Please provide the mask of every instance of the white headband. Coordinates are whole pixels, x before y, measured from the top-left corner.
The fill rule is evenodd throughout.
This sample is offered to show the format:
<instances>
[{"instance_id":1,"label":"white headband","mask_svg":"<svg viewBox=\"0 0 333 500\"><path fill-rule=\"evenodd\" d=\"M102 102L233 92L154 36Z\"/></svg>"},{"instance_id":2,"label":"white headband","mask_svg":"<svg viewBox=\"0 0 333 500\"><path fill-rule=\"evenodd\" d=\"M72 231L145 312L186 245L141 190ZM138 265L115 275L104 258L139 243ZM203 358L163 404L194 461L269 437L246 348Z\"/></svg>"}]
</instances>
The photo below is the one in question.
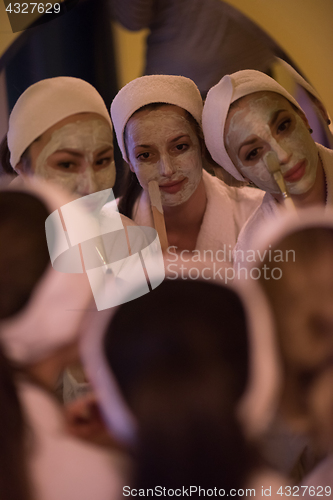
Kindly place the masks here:
<instances>
[{"instance_id":1,"label":"white headband","mask_svg":"<svg viewBox=\"0 0 333 500\"><path fill-rule=\"evenodd\" d=\"M23 365L27 365L43 359L62 346L76 339L84 311L93 304L92 294L86 274L73 274L61 273L54 270L50 263L34 289L27 304L19 313L8 319L0 322L0 338L4 345L7 356L12 360ZM71 197L54 185L32 177L24 181L19 178L15 179L7 189L9 191L16 191L28 193L41 200L51 212L72 201Z\"/></svg>"},{"instance_id":2,"label":"white headband","mask_svg":"<svg viewBox=\"0 0 333 500\"><path fill-rule=\"evenodd\" d=\"M272 312L267 299L259 285L253 280L244 280L239 282L235 282L232 287L240 297L246 314L249 337L250 360L249 365L249 376L246 389L237 408L237 413L248 439L256 439L264 433L275 416L278 407L281 388L281 364L276 339L275 324Z\"/></svg>"},{"instance_id":3,"label":"white headband","mask_svg":"<svg viewBox=\"0 0 333 500\"><path fill-rule=\"evenodd\" d=\"M135 444L137 435L137 424L135 419L123 397L121 391L113 374L109 366L104 353L104 338L108 324L109 324L120 306L104 310L87 314L81 330L80 343L81 358L88 378L97 396L99 405L105 420L110 430L118 440L131 447ZM133 298L133 291L142 289L142 284L137 282L134 275L131 291L127 290L119 295L119 303L122 304L127 302Z\"/></svg>"},{"instance_id":4,"label":"white headband","mask_svg":"<svg viewBox=\"0 0 333 500\"><path fill-rule=\"evenodd\" d=\"M224 76L219 83L210 89L205 102L202 117L202 123L205 140L206 145L213 159L227 171L236 179L240 181L246 181L234 165L225 148L224 143L224 128L230 105L235 101L240 98L253 93L261 91L271 91L282 95L304 113L302 109L294 98L278 83L274 79L259 71L253 70L243 70L232 74Z\"/></svg>"},{"instance_id":5,"label":"white headband","mask_svg":"<svg viewBox=\"0 0 333 500\"><path fill-rule=\"evenodd\" d=\"M274 416L277 407L281 381L278 353L275 343L275 334L271 312L267 301L259 286L254 282L248 282L237 286L222 285L237 293L244 307L249 335L249 378L245 392L238 405L237 413L246 434L250 438L255 438L265 431ZM112 433L121 441L129 445L134 445L137 434L137 423L122 395L121 391L105 357L103 344L106 327L112 320L118 308L114 308L104 311L94 312L85 320L81 340L81 353L86 372L97 395L100 406L106 422Z\"/></svg>"},{"instance_id":6,"label":"white headband","mask_svg":"<svg viewBox=\"0 0 333 500\"><path fill-rule=\"evenodd\" d=\"M85 112L91 112L96 113L104 117L112 128L110 116L102 98L95 88L87 82L78 78L68 77L57 77L43 80L42 80L30 86L18 99L9 117L8 145L11 155L10 160L11 164L14 169L20 160L22 154L34 140L51 127L63 119L75 114Z\"/></svg>"},{"instance_id":7,"label":"white headband","mask_svg":"<svg viewBox=\"0 0 333 500\"><path fill-rule=\"evenodd\" d=\"M125 161L128 162L124 141L124 132L127 122L134 112L146 105L159 102L178 106L189 112L201 126L202 109L203 105L201 96L199 90L193 81L185 77L170 75L148 75L136 79L130 82L121 89L113 100L111 107L111 115L119 146Z\"/></svg>"}]
</instances>

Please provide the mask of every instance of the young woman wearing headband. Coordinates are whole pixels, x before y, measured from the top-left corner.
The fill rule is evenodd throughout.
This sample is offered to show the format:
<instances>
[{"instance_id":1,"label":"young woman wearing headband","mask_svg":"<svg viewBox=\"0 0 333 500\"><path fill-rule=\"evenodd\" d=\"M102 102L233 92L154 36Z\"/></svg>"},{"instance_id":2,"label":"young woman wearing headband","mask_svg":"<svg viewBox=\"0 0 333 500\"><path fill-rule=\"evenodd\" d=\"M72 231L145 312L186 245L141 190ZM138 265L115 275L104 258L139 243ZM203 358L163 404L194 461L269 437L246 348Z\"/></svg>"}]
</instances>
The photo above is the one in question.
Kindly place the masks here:
<instances>
[{"instance_id":1,"label":"young woman wearing headband","mask_svg":"<svg viewBox=\"0 0 333 500\"><path fill-rule=\"evenodd\" d=\"M158 184L164 215L169 245L179 250L197 251L210 250L214 252L222 248L234 248L241 227L260 202L262 197L261 192L248 189L237 189L226 185L203 170L205 151L201 128L202 100L198 89L192 80L180 76L150 75L134 80L121 89L112 103L111 114L117 138L124 160L128 163L130 170L126 185L119 203L119 210L139 224L144 225L153 225L148 189L148 183L154 179Z\"/></svg>"},{"instance_id":2,"label":"young woman wearing headband","mask_svg":"<svg viewBox=\"0 0 333 500\"><path fill-rule=\"evenodd\" d=\"M7 137L9 153L3 152L3 161L8 161L3 167L8 173L13 168L17 173L28 175L34 174L62 185L77 196L82 196L113 187L116 173L113 156L113 140L112 127L108 111L102 98L95 88L81 79L69 77L57 77L40 81L30 86L20 97L11 112Z\"/></svg>"},{"instance_id":3,"label":"young woman wearing headband","mask_svg":"<svg viewBox=\"0 0 333 500\"><path fill-rule=\"evenodd\" d=\"M28 88L16 102L9 119L9 128L7 136L11 168L20 175L13 181L14 185L18 180L38 177L58 185L70 192L76 198L84 198L82 202L90 213L94 216L99 226L100 239L96 244L99 250L95 252L99 264L111 264L130 255L146 247L148 243L145 234L136 227L127 231L127 226L137 226L129 219L120 215L115 208L104 217L101 210L107 201L114 200L112 189L115 183L116 173L113 152L113 132L110 116L102 97L92 85L81 79L69 77L57 77L39 81ZM81 242L87 239L83 234Z\"/></svg>"},{"instance_id":4,"label":"young woman wearing headband","mask_svg":"<svg viewBox=\"0 0 333 500\"><path fill-rule=\"evenodd\" d=\"M293 97L280 85L275 80L260 72L252 70L245 70L226 76L214 87L208 93L203 112L203 128L207 147L214 160L239 181L251 181L266 193L261 205L251 218L240 236L237 249L251 248L253 231L266 219L277 214L283 201L281 192L271 173L267 169L264 159L265 154L269 151L274 151L288 191L296 207L305 207L311 205L333 205L333 152L313 141L307 120L303 111Z\"/></svg>"}]
</instances>

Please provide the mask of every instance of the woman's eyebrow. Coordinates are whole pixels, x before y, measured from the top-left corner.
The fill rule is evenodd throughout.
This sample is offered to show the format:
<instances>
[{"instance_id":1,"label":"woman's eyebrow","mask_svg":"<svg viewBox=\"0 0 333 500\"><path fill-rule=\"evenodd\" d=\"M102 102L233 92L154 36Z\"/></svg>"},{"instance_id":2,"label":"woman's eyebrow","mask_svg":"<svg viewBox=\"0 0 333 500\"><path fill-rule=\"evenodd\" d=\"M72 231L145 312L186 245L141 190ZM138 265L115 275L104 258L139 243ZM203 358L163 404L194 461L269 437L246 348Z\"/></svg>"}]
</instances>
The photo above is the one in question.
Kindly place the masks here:
<instances>
[{"instance_id":1,"label":"woman's eyebrow","mask_svg":"<svg viewBox=\"0 0 333 500\"><path fill-rule=\"evenodd\" d=\"M176 136L178 137L172 139L170 142L172 143L177 141L183 138L189 138L189 135L187 134L183 134L179 136Z\"/></svg>"},{"instance_id":2,"label":"woman's eyebrow","mask_svg":"<svg viewBox=\"0 0 333 500\"><path fill-rule=\"evenodd\" d=\"M250 139L246 141L241 144L238 150L238 156L240 152L243 147L249 145L253 144L259 139L256 137L251 139Z\"/></svg>"},{"instance_id":3,"label":"woman's eyebrow","mask_svg":"<svg viewBox=\"0 0 333 500\"><path fill-rule=\"evenodd\" d=\"M113 146L109 146L96 154L98 155L96 156L100 156L103 155L108 152L113 150Z\"/></svg>"},{"instance_id":4,"label":"woman's eyebrow","mask_svg":"<svg viewBox=\"0 0 333 500\"><path fill-rule=\"evenodd\" d=\"M60 149L54 152L54 154L59 153L65 153L78 157L82 157L85 155L80 152L65 148L64 149Z\"/></svg>"},{"instance_id":5,"label":"woman's eyebrow","mask_svg":"<svg viewBox=\"0 0 333 500\"><path fill-rule=\"evenodd\" d=\"M136 144L134 147L134 149L141 148L149 148L152 146L150 145L140 144Z\"/></svg>"},{"instance_id":6,"label":"woman's eyebrow","mask_svg":"<svg viewBox=\"0 0 333 500\"><path fill-rule=\"evenodd\" d=\"M274 113L274 114L270 122L270 126L273 126L277 120L281 112L282 113L287 111L289 111L285 109L281 109Z\"/></svg>"}]
</instances>

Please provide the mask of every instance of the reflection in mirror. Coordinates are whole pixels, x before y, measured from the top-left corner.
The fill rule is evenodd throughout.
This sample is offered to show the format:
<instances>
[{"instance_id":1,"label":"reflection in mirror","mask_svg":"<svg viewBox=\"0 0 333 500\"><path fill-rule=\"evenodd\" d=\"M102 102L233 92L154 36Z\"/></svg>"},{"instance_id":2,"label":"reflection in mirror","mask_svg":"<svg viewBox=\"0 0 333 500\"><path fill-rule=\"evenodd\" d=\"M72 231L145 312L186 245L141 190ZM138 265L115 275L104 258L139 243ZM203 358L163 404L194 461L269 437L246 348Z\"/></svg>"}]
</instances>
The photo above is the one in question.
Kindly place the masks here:
<instances>
[{"instance_id":1,"label":"reflection in mirror","mask_svg":"<svg viewBox=\"0 0 333 500\"><path fill-rule=\"evenodd\" d=\"M122 1L110 0L112 14L115 20L129 30L135 31L148 28L150 32L146 40L146 50L144 68L144 74L171 74L185 76L192 79L197 85L204 97L211 86L215 85L224 75L243 69L256 69L270 74L276 56L286 57L282 50L266 33L235 8L220 0L188 0L184 1L172 0L163 6L161 2L153 2L126 0Z\"/></svg>"}]
</instances>

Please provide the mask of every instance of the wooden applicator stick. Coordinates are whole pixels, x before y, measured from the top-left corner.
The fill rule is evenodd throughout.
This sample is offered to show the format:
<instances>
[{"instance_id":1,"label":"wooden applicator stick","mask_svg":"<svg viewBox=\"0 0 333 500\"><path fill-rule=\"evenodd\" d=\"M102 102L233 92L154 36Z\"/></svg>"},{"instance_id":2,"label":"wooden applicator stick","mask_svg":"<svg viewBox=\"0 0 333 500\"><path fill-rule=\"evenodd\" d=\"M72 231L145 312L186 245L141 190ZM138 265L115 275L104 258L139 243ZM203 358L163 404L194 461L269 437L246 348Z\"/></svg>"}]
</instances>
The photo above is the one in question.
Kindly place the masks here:
<instances>
[{"instance_id":1,"label":"wooden applicator stick","mask_svg":"<svg viewBox=\"0 0 333 500\"><path fill-rule=\"evenodd\" d=\"M268 170L274 178L283 196L284 202L286 208L292 211L296 210L294 203L287 190L283 176L280 169L280 165L276 153L272 151L270 151L265 154L264 159L265 164Z\"/></svg>"},{"instance_id":2,"label":"wooden applicator stick","mask_svg":"<svg viewBox=\"0 0 333 500\"><path fill-rule=\"evenodd\" d=\"M148 190L150 198L151 206L155 228L158 234L160 240L161 246L163 252L167 250L168 246L168 242L165 223L163 212L159 187L157 181L150 181L148 184Z\"/></svg>"}]
</instances>

